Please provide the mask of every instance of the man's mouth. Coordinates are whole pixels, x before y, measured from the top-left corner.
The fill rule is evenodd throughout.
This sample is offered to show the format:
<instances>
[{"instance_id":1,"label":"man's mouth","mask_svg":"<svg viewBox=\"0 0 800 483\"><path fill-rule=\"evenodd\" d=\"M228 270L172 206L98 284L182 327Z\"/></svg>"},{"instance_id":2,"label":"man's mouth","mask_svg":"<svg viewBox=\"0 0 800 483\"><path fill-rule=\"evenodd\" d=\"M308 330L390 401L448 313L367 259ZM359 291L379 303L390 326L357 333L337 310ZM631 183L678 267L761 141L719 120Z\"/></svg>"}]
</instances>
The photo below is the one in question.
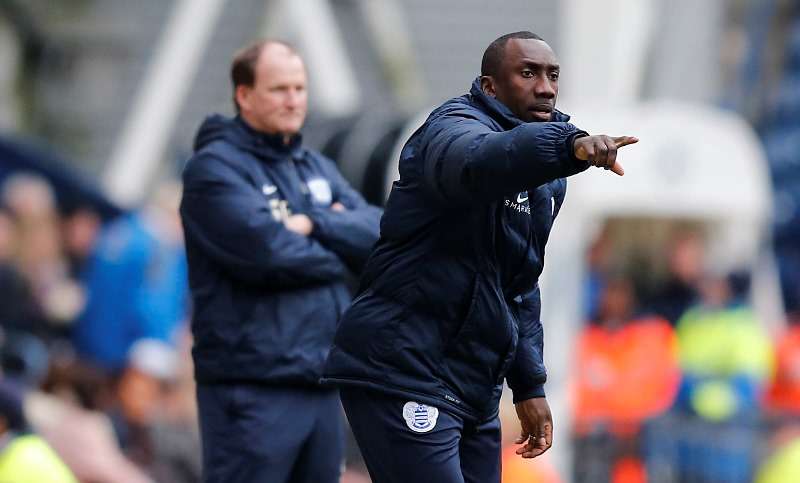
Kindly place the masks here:
<instances>
[{"instance_id":1,"label":"man's mouth","mask_svg":"<svg viewBox=\"0 0 800 483\"><path fill-rule=\"evenodd\" d=\"M531 106L528 110L533 116L541 120L549 120L553 110L553 106L548 104L536 104L538 105Z\"/></svg>"}]
</instances>

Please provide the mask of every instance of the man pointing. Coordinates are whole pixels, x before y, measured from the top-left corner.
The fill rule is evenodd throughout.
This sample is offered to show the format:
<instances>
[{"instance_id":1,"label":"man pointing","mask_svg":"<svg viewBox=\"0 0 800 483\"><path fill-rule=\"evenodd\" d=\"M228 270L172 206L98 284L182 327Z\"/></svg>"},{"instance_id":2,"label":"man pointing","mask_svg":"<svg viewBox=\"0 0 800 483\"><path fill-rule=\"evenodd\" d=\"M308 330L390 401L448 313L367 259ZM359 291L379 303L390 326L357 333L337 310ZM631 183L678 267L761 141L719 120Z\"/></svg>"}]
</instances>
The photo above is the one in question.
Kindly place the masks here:
<instances>
[{"instance_id":1,"label":"man pointing","mask_svg":"<svg viewBox=\"0 0 800 483\"><path fill-rule=\"evenodd\" d=\"M595 165L623 175L617 156L620 147L637 142L633 137L592 136L567 122L569 117L555 109L560 68L550 46L532 32L518 32L498 37L484 52L480 75L469 92L438 107L407 142L400 156L400 180L394 184L381 223L381 236L365 269L358 295L341 321L326 365L324 382L340 386L342 402L374 482L500 482L500 429L497 412L504 379L512 389L521 427L518 454L529 459L545 452L552 443L552 420L544 389L543 340L538 282L543 266L545 243L565 196L566 178Z\"/></svg>"}]
</instances>

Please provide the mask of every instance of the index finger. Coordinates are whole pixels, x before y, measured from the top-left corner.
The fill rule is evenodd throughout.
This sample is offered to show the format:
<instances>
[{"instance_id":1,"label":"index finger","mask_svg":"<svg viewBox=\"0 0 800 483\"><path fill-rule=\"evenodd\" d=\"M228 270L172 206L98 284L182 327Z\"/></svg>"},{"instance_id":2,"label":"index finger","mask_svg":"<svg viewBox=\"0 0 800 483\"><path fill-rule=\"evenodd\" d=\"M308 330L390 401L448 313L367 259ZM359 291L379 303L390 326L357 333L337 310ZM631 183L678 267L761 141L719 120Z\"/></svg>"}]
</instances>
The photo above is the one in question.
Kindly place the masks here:
<instances>
[{"instance_id":1,"label":"index finger","mask_svg":"<svg viewBox=\"0 0 800 483\"><path fill-rule=\"evenodd\" d=\"M633 144L638 142L638 138L631 136L621 136L612 138L618 149L619 148L628 145Z\"/></svg>"}]
</instances>

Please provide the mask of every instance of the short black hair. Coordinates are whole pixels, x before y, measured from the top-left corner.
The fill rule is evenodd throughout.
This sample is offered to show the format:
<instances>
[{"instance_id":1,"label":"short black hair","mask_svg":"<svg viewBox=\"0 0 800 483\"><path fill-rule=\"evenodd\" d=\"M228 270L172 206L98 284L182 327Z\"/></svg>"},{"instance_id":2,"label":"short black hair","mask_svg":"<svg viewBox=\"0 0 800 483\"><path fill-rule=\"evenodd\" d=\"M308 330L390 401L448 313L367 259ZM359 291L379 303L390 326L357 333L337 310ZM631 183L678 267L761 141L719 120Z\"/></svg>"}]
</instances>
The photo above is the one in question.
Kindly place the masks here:
<instances>
[{"instance_id":1,"label":"short black hair","mask_svg":"<svg viewBox=\"0 0 800 483\"><path fill-rule=\"evenodd\" d=\"M492 76L496 74L502 62L504 55L507 42L511 39L532 39L544 41L539 35L529 31L518 31L501 36L492 42L486 49L483 55L481 66L481 76Z\"/></svg>"}]
</instances>

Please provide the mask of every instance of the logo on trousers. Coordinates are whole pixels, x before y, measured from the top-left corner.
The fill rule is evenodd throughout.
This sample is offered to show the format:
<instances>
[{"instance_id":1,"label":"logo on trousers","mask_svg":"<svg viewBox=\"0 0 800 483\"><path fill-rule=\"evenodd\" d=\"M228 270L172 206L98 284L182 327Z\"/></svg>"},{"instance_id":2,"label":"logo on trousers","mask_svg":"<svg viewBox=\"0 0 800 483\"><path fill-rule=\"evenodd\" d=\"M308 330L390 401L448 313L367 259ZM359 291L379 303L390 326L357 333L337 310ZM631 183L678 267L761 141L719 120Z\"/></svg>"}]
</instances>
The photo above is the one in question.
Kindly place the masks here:
<instances>
[{"instance_id":1,"label":"logo on trousers","mask_svg":"<svg viewBox=\"0 0 800 483\"><path fill-rule=\"evenodd\" d=\"M423 433L431 431L435 426L438 418L439 410L435 407L419 403L412 401L408 401L403 408L403 416L408 427L414 432Z\"/></svg>"}]
</instances>

